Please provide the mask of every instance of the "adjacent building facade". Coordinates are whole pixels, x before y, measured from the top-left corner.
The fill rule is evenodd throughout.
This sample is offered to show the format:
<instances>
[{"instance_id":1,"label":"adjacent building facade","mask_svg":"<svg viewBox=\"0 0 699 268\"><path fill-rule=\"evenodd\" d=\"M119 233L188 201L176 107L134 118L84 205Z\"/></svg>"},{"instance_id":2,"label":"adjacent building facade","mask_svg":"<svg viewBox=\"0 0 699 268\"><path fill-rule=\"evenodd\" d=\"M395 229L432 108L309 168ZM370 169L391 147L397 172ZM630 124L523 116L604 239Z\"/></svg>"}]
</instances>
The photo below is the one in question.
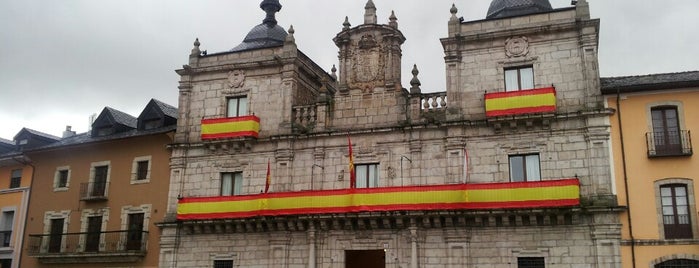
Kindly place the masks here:
<instances>
[{"instance_id":1,"label":"adjacent building facade","mask_svg":"<svg viewBox=\"0 0 699 268\"><path fill-rule=\"evenodd\" d=\"M624 267L652 267L656 268L679 267L699 267L699 233L695 193L699 190L694 182L699 176L699 161L693 154L692 135L699 127L699 121L695 118L699 113L699 72L691 72L622 77L602 78L602 88L608 107L617 110L611 119L616 183L619 190L618 201L629 209L622 214L622 258Z\"/></svg>"},{"instance_id":2,"label":"adjacent building facade","mask_svg":"<svg viewBox=\"0 0 699 268\"><path fill-rule=\"evenodd\" d=\"M159 255L159 230L154 223L162 221L166 210L167 190L169 183L169 165L170 151L167 146L172 143L177 115L177 108L152 99L137 118L107 106L93 123L91 131L79 134L66 129L63 137L49 144L25 150L24 154L34 167L32 191L24 236L24 251L20 267L157 267Z\"/></svg>"},{"instance_id":3,"label":"adjacent building facade","mask_svg":"<svg viewBox=\"0 0 699 268\"><path fill-rule=\"evenodd\" d=\"M372 0L366 3L363 23L353 27L347 19L333 40L339 49L339 64L328 73L297 49L293 29L281 29L274 16L281 8L279 1L265 0L259 5L267 14L262 24L255 26L241 44L226 52L203 54L196 39L187 65L177 71L180 76L179 118L172 148L170 190L160 243L160 267L582 267L621 267L619 208L612 176L609 119L614 111L605 106L600 90L597 58L599 21L590 17L587 0L569 8L553 9L548 1L493 1L485 20L462 22L454 5L451 9L447 36L441 40L445 53L447 92L422 93L417 65L408 90L401 85L401 44L407 40L399 29L397 17L391 13L386 24L380 23Z\"/></svg>"}]
</instances>

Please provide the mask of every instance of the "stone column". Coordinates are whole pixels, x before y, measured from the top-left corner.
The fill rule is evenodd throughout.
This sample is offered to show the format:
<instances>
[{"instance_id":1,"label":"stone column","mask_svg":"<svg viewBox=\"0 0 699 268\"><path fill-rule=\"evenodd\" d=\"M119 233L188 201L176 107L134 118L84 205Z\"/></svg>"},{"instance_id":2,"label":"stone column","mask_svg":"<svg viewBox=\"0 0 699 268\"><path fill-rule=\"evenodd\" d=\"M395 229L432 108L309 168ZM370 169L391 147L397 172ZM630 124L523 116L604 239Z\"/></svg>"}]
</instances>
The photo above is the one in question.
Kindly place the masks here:
<instances>
[{"instance_id":1,"label":"stone column","mask_svg":"<svg viewBox=\"0 0 699 268\"><path fill-rule=\"evenodd\" d=\"M315 236L315 229L312 225L308 230L309 250L309 256L308 267L311 268L315 268L316 266L316 257Z\"/></svg>"},{"instance_id":2,"label":"stone column","mask_svg":"<svg viewBox=\"0 0 699 268\"><path fill-rule=\"evenodd\" d=\"M411 258L410 267L413 268L418 268L417 246L417 227L409 227L410 234L411 248Z\"/></svg>"}]
</instances>

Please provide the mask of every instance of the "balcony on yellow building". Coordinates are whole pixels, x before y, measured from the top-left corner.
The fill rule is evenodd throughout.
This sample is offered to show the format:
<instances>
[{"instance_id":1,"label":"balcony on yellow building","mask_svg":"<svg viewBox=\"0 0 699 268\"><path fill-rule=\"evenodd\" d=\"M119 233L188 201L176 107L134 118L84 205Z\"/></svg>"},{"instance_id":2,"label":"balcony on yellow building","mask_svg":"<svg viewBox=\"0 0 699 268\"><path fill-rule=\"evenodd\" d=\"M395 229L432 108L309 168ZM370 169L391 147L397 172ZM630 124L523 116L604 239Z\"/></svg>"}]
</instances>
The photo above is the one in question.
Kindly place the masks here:
<instances>
[{"instance_id":1,"label":"balcony on yellow building","mask_svg":"<svg viewBox=\"0 0 699 268\"><path fill-rule=\"evenodd\" d=\"M148 236L148 232L138 230L123 230L119 231L92 232L70 233L44 234L32 234L28 236L27 247L27 252L29 256L37 257L41 263L105 263L128 262L136 262L142 260L146 253L146 243Z\"/></svg>"},{"instance_id":2,"label":"balcony on yellow building","mask_svg":"<svg viewBox=\"0 0 699 268\"><path fill-rule=\"evenodd\" d=\"M580 204L580 188L578 179L557 180L526 182L463 184L347 189L269 193L263 194L228 196L190 197L181 198L178 203L177 216L178 220L198 220L235 219L270 216L310 215L373 212L410 211L445 211L553 208L572 207Z\"/></svg>"},{"instance_id":3,"label":"balcony on yellow building","mask_svg":"<svg viewBox=\"0 0 699 268\"><path fill-rule=\"evenodd\" d=\"M646 141L648 149L648 157L682 156L690 156L693 154L690 131L686 130L671 131L666 130L646 133Z\"/></svg>"}]
</instances>

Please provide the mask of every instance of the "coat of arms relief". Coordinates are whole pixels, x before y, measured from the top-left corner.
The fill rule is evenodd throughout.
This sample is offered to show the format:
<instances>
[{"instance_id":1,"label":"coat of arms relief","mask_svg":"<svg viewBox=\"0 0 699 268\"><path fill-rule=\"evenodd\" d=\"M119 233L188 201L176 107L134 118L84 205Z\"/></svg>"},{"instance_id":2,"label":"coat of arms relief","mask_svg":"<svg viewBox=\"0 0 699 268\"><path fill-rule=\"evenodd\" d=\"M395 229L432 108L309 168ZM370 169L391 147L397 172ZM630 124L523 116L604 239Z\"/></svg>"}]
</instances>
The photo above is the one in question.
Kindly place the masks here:
<instances>
[{"instance_id":1,"label":"coat of arms relief","mask_svg":"<svg viewBox=\"0 0 699 268\"><path fill-rule=\"evenodd\" d=\"M370 90L377 86L384 85L385 60L383 50L380 44L375 40L374 35L366 34L357 42L355 51L352 56L352 72L351 76L350 87L355 88L359 88L363 90Z\"/></svg>"}]
</instances>

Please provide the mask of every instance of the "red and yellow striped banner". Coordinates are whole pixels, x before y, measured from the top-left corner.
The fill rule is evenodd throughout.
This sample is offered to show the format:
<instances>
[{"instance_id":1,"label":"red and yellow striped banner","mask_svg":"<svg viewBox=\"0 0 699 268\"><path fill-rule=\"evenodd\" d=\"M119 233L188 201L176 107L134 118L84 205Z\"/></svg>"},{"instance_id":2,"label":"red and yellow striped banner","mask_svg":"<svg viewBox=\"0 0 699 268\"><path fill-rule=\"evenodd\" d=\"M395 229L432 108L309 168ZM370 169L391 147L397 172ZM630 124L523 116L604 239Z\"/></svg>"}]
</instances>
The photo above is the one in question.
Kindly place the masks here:
<instances>
[{"instance_id":1,"label":"red and yellow striped banner","mask_svg":"<svg viewBox=\"0 0 699 268\"><path fill-rule=\"evenodd\" d=\"M501 116L523 114L549 112L555 112L556 108L556 92L554 87L506 92L486 93L485 96L485 108L487 117Z\"/></svg>"},{"instance_id":2,"label":"red and yellow striped banner","mask_svg":"<svg viewBox=\"0 0 699 268\"><path fill-rule=\"evenodd\" d=\"M238 196L181 198L178 203L177 216L178 220L190 220L240 218L267 216L310 214L345 213L404 210L408 211L423 210L466 210L559 207L574 206L579 204L579 181L575 179L534 182L468 184L372 188L274 193Z\"/></svg>"},{"instance_id":3,"label":"red and yellow striped banner","mask_svg":"<svg viewBox=\"0 0 699 268\"><path fill-rule=\"evenodd\" d=\"M248 116L245 116L229 118L205 119L201 120L201 136L202 140L225 138L244 137L253 137L257 138L260 130L260 121L259 117L252 115Z\"/></svg>"}]
</instances>

